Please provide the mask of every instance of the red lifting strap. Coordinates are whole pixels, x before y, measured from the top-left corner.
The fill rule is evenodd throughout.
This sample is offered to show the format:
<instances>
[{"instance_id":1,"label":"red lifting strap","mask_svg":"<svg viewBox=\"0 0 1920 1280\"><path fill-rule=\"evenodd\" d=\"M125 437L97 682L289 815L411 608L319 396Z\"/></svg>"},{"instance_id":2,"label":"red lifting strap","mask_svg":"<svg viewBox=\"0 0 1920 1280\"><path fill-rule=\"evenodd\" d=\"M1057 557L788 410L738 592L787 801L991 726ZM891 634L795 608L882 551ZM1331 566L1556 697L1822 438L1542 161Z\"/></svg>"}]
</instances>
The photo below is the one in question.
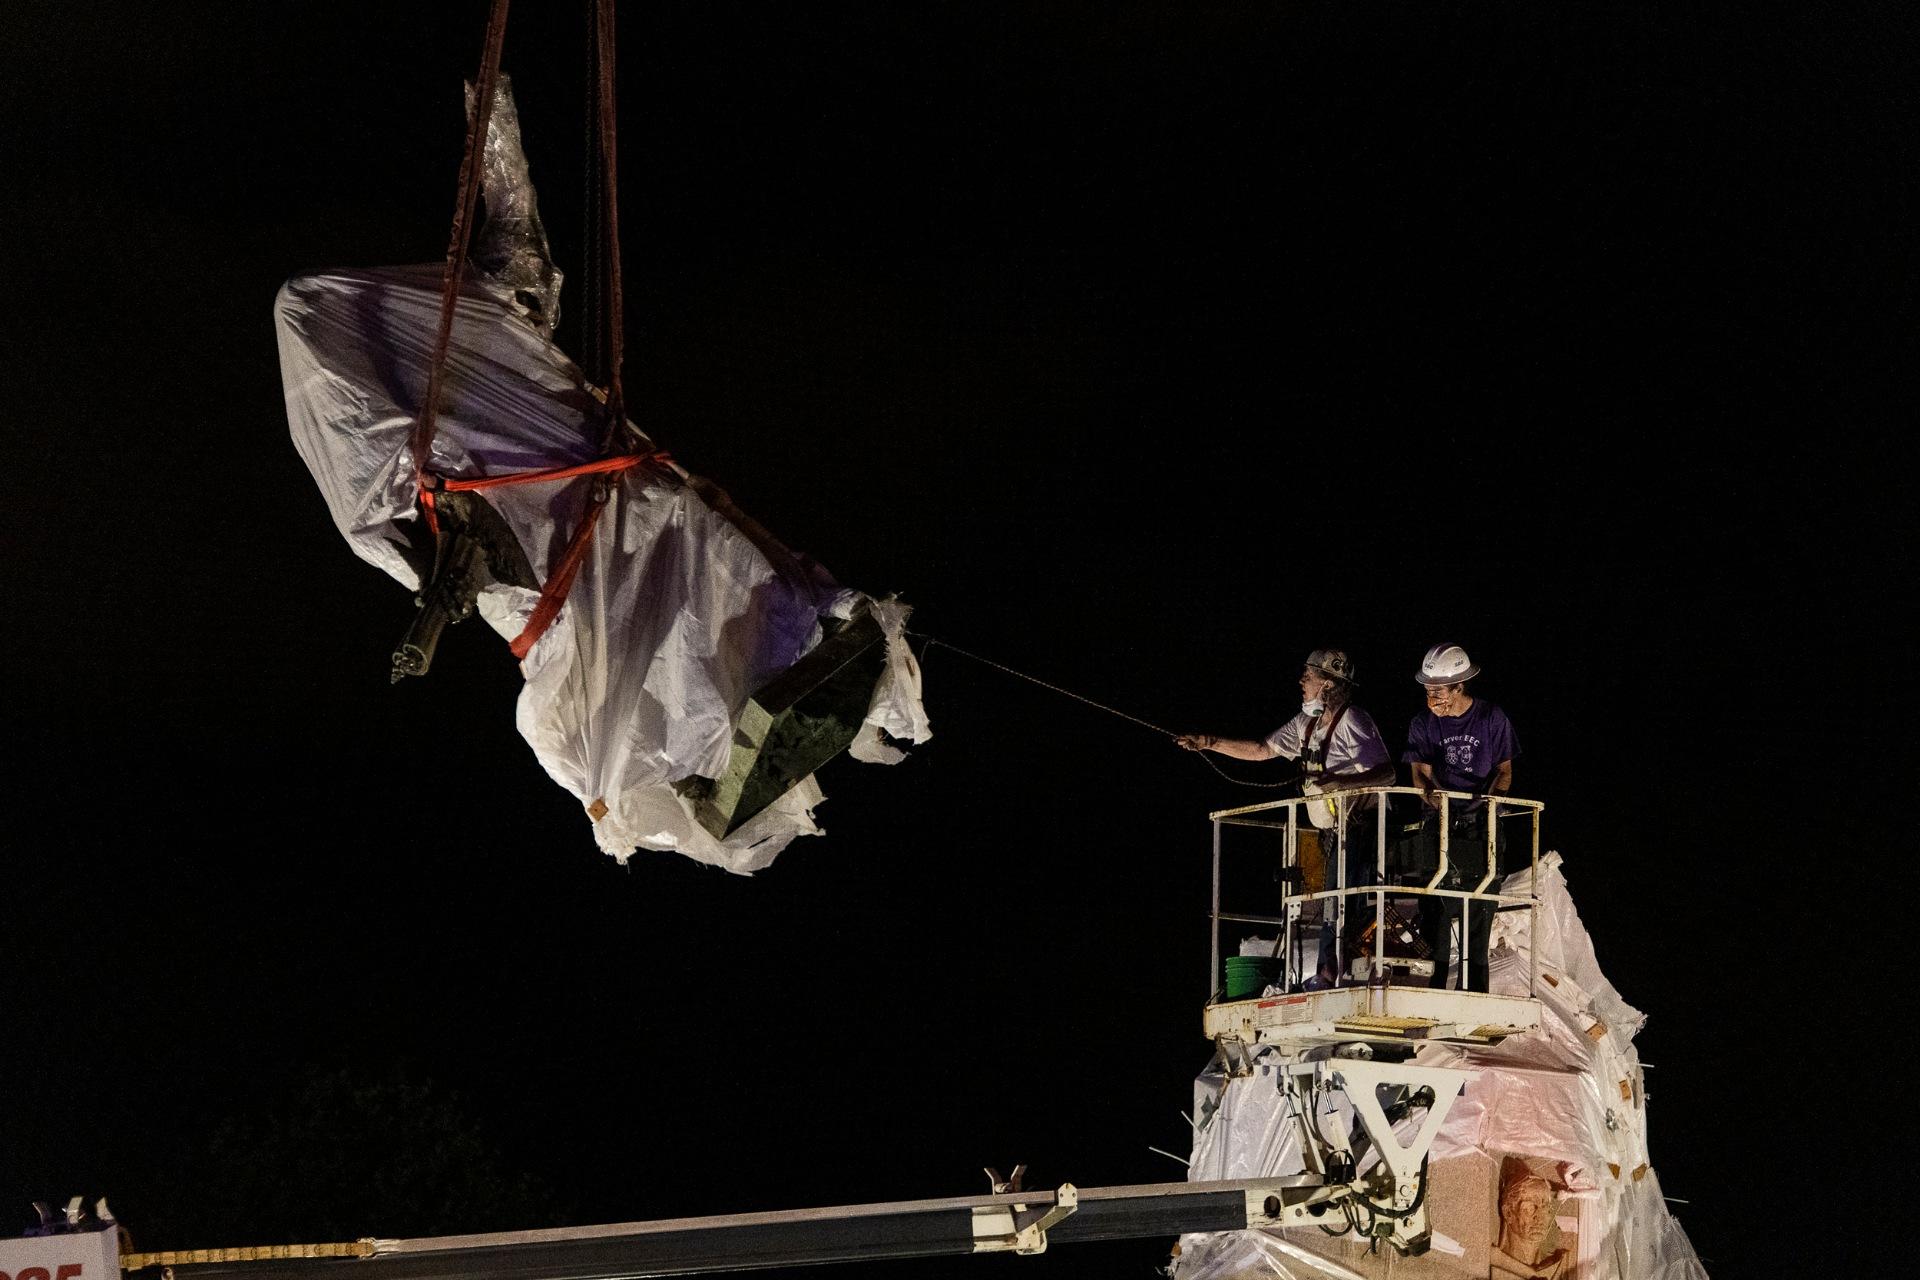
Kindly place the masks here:
<instances>
[{"instance_id":1,"label":"red lifting strap","mask_svg":"<svg viewBox=\"0 0 1920 1280\"><path fill-rule=\"evenodd\" d=\"M551 625L566 600L592 538L604 501L597 496L591 503L561 559L548 578L522 632L511 641L509 646L516 659L523 659ZM570 479L585 475L617 473L643 466L665 468L671 465L670 455L661 449L647 453L616 456L573 466L495 476L441 480L422 487L421 498L430 520L434 519L434 488L451 491L480 491L495 488Z\"/></svg>"},{"instance_id":2,"label":"red lifting strap","mask_svg":"<svg viewBox=\"0 0 1920 1280\"><path fill-rule=\"evenodd\" d=\"M671 459L665 451L652 451L647 453L606 457L593 462L561 468L496 476L443 480L442 487L449 491L476 491L508 486L572 478L582 475L625 471L641 465L665 466Z\"/></svg>"},{"instance_id":3,"label":"red lifting strap","mask_svg":"<svg viewBox=\"0 0 1920 1280\"><path fill-rule=\"evenodd\" d=\"M592 539L593 532L605 503L595 500L589 507L558 565L548 579L521 633L511 641L509 647L516 659L523 660L553 622L565 601Z\"/></svg>"},{"instance_id":4,"label":"red lifting strap","mask_svg":"<svg viewBox=\"0 0 1920 1280\"><path fill-rule=\"evenodd\" d=\"M416 477L424 479L436 430L440 393L458 296L465 273L474 212L480 190L485 148L503 45L510 0L493 0L489 15L472 116L468 128L459 179L460 190L451 230L446 265L443 273L440 319L429 367L428 385L410 443ZM437 525L430 503L426 510L430 525Z\"/></svg>"},{"instance_id":5,"label":"red lifting strap","mask_svg":"<svg viewBox=\"0 0 1920 1280\"><path fill-rule=\"evenodd\" d=\"M459 289L464 277L485 146L510 0L492 0L473 115L469 124L446 268L443 276L440 321L432 356L423 407L410 441L420 505L429 528L438 536L436 491L471 491L625 471L643 465L667 467L671 461L664 451L604 458L588 464L494 477L443 480L427 471L437 424L438 404ZM614 0L595 0L593 17L599 137L605 203L610 357L607 426L602 452L610 448L624 419L621 369L624 345L617 209L614 79ZM596 492L558 565L550 575L523 631L509 643L516 658L523 659L552 623L564 603L586 553L605 500L604 490Z\"/></svg>"}]
</instances>

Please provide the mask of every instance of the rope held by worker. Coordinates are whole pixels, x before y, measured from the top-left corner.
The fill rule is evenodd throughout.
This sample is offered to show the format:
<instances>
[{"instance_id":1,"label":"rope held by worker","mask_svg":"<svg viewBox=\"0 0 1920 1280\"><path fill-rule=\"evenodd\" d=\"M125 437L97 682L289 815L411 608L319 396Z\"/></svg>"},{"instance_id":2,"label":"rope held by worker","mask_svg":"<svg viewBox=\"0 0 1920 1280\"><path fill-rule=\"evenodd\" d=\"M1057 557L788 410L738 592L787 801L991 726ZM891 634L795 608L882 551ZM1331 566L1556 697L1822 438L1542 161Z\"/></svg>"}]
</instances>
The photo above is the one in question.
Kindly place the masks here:
<instances>
[{"instance_id":1,"label":"rope held by worker","mask_svg":"<svg viewBox=\"0 0 1920 1280\"><path fill-rule=\"evenodd\" d=\"M951 643L917 631L907 633L925 640L924 652L938 645L1016 678L1029 682L1177 741L1183 736L1158 725L1045 680L969 651ZM1256 782L1235 778L1223 770L1203 754L1195 753L1217 775L1235 785L1265 789L1272 789L1295 786L1300 781L1297 777L1275 782Z\"/></svg>"}]
</instances>

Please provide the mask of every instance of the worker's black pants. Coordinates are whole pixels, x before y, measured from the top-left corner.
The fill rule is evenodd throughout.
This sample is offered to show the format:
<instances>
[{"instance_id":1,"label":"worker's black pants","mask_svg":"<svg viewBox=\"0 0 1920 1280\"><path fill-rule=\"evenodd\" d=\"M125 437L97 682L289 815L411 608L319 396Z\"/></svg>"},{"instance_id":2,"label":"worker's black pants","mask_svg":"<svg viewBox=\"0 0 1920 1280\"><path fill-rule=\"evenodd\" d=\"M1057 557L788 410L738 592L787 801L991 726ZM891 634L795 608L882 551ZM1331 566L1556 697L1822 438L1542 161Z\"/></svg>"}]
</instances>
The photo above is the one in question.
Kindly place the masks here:
<instances>
[{"instance_id":1,"label":"worker's black pants","mask_svg":"<svg viewBox=\"0 0 1920 1280\"><path fill-rule=\"evenodd\" d=\"M1422 933L1435 963L1430 986L1444 989L1453 960L1453 930L1460 921L1463 901L1466 911L1463 948L1467 971L1460 989L1488 992L1489 938L1496 903L1425 894L1421 898ZM1487 817L1484 809L1454 817L1449 835L1449 872L1438 888L1473 891L1487 871ZM1418 839L1419 846L1410 861L1429 877L1438 863L1438 816L1428 818ZM1494 877L1484 892L1498 892L1500 877L1506 873L1506 841L1496 832Z\"/></svg>"}]
</instances>

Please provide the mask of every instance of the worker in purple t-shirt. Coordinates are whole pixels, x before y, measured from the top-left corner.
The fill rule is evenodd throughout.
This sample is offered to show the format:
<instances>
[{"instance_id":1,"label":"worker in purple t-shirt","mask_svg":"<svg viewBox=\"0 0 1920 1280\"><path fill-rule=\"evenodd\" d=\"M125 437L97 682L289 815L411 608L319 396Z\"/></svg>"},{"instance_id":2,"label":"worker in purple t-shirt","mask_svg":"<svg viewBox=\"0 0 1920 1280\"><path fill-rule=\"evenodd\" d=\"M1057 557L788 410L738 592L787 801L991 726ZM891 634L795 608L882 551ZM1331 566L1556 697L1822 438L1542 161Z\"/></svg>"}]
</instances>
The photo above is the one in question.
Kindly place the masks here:
<instances>
[{"instance_id":1,"label":"worker in purple t-shirt","mask_svg":"<svg viewBox=\"0 0 1920 1280\"><path fill-rule=\"evenodd\" d=\"M1442 644L1427 651L1416 678L1426 689L1427 712L1413 720L1403 760L1412 766L1413 781L1437 810L1436 789L1481 797L1510 791L1513 759L1520 750L1512 724L1499 706L1467 693L1467 683L1481 672L1460 646ZM1470 802L1450 801L1449 866L1465 873L1461 887L1472 888L1484 874L1488 816L1483 799ZM1469 960L1468 988L1486 992L1488 944L1493 912L1492 903L1468 903L1465 953ZM1449 966L1450 898L1422 898L1422 922L1436 962L1433 986L1445 986ZM1496 848L1496 877L1507 868L1498 866L1500 850ZM1498 879L1487 888L1497 892Z\"/></svg>"}]
</instances>

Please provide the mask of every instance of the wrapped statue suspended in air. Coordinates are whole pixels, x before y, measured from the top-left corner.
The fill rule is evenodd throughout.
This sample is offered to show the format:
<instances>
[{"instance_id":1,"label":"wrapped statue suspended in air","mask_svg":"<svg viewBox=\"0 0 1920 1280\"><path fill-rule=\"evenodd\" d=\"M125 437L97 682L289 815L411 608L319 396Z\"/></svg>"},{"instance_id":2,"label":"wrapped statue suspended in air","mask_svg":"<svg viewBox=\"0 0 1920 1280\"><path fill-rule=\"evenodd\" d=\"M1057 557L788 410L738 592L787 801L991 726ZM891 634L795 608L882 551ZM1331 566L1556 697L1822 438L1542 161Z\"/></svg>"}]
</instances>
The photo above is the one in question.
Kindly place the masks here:
<instances>
[{"instance_id":1,"label":"wrapped statue suspended in air","mask_svg":"<svg viewBox=\"0 0 1920 1280\"><path fill-rule=\"evenodd\" d=\"M415 592L420 611L394 657L394 678L425 671L442 625L475 612L511 643L525 680L516 723L549 775L582 801L601 849L622 860L639 848L672 850L742 874L765 867L795 835L818 833L810 812L822 797L811 772L841 748L864 760L891 763L929 735L917 667L904 639L905 606L839 587L821 566L789 550L736 508L719 488L679 467L552 343L562 275L551 264L522 150L510 83L495 83L481 157L487 223L443 315L443 265L321 272L289 280L275 301L280 355L291 436L352 550ZM425 448L416 426L430 404Z\"/></svg>"}]
</instances>

